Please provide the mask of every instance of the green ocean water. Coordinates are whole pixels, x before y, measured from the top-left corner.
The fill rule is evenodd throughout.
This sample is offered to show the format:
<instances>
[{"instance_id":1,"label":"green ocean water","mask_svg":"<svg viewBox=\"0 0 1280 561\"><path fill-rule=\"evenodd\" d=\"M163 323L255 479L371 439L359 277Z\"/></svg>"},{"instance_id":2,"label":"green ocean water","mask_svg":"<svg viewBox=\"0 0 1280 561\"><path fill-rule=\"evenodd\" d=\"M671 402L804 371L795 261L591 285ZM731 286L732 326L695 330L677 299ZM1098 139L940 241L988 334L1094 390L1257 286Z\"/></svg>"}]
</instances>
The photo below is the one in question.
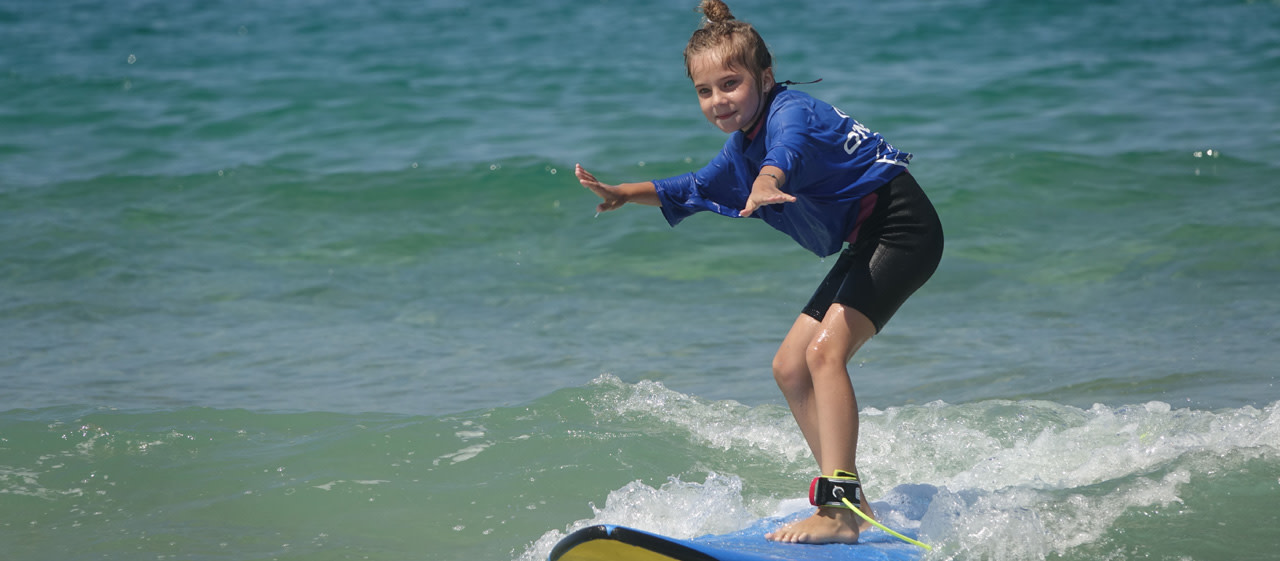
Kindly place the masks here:
<instances>
[{"instance_id":1,"label":"green ocean water","mask_svg":"<svg viewBox=\"0 0 1280 561\"><path fill-rule=\"evenodd\" d=\"M124 559L544 559L557 539L588 523L617 523L682 537L724 532L801 510L813 465L768 371L778 341L829 266L758 222L697 215L673 231L653 209L629 208L595 217L593 197L571 178L576 162L610 182L665 177L699 168L725 139L700 118L679 54L697 19L693 3L335 2L43 2L0 0L0 558L29 560ZM806 87L916 155L911 168L940 210L948 248L937 274L854 360L851 370L863 411L859 468L885 522L915 531L936 547L926 559L1279 559L1280 408L1280 180L1280 3L1133 0L1110 2L731 3L770 42L780 79L824 81Z\"/></svg>"}]
</instances>

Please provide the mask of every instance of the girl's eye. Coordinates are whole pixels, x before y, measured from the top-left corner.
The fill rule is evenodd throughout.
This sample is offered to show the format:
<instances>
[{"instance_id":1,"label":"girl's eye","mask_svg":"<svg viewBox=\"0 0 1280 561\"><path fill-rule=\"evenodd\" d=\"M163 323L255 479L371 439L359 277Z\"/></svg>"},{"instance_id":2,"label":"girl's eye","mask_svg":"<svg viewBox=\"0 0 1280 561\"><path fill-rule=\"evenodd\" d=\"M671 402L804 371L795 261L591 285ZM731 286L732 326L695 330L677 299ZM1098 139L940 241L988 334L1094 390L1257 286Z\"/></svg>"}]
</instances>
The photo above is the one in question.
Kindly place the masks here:
<instances>
[{"instance_id":1,"label":"girl's eye","mask_svg":"<svg viewBox=\"0 0 1280 561\"><path fill-rule=\"evenodd\" d=\"M727 90L731 90L738 85L738 81L736 80L729 80L724 83L723 89Z\"/></svg>"}]
</instances>

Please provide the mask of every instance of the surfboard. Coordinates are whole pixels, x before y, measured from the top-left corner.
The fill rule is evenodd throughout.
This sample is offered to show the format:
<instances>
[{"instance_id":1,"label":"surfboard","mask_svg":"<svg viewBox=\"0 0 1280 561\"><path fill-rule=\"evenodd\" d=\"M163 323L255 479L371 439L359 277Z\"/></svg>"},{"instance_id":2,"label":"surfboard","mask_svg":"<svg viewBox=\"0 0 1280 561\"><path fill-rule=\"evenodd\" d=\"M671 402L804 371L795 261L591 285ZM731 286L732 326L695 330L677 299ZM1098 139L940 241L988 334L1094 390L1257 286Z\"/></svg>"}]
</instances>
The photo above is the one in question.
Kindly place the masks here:
<instances>
[{"instance_id":1,"label":"surfboard","mask_svg":"<svg viewBox=\"0 0 1280 561\"><path fill-rule=\"evenodd\" d=\"M781 525L781 521L765 519L746 529L729 534L704 536L687 540L668 537L628 527L612 525L595 525L578 530L563 538L552 550L548 561L918 561L923 555L923 550L877 530L869 530L863 533L858 544L851 545L839 544L814 545L777 543L765 539L764 534Z\"/></svg>"}]
</instances>

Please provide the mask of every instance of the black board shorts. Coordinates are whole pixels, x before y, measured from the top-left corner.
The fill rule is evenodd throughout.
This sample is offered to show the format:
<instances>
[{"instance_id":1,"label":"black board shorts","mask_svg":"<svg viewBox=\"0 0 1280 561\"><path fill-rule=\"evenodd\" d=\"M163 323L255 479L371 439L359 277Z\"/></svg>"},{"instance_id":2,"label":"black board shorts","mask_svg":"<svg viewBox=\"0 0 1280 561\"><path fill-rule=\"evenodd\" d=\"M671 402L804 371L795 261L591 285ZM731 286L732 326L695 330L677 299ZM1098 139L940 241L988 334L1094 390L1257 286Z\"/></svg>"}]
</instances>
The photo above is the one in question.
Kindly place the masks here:
<instances>
[{"instance_id":1,"label":"black board shorts","mask_svg":"<svg viewBox=\"0 0 1280 561\"><path fill-rule=\"evenodd\" d=\"M858 310L870 319L878 333L906 300L932 276L941 259L944 243L942 227L935 209L919 185L907 171L887 183L865 198L864 218L858 221L853 240L843 251L802 312L821 322L833 302Z\"/></svg>"}]
</instances>

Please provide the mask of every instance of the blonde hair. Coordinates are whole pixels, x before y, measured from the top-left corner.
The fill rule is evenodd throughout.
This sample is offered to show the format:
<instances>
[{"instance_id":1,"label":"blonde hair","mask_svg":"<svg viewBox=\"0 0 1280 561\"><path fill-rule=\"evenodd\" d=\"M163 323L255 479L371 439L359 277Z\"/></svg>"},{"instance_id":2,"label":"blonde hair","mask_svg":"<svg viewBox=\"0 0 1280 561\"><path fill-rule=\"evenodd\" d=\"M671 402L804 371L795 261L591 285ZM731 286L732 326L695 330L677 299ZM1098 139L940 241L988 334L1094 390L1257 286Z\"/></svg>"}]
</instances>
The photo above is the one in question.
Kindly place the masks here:
<instances>
[{"instance_id":1,"label":"blonde hair","mask_svg":"<svg viewBox=\"0 0 1280 561\"><path fill-rule=\"evenodd\" d=\"M694 31L684 51L684 58L688 75L692 78L690 63L693 57L707 51L716 50L726 65L740 67L759 80L772 65L772 57L762 38L750 23L735 19L728 7L722 0L702 0L698 10L706 17L700 28Z\"/></svg>"}]
</instances>

